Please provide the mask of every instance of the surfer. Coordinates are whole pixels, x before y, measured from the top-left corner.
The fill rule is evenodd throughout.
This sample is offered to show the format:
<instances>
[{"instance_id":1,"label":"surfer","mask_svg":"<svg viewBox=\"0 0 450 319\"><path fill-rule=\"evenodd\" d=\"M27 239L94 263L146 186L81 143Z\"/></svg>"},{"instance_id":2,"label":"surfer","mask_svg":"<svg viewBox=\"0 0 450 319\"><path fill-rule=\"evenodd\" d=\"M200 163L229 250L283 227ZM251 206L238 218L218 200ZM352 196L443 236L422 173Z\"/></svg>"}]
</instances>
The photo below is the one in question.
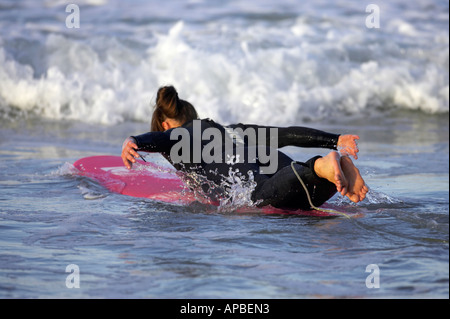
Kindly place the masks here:
<instances>
[{"instance_id":1,"label":"surfer","mask_svg":"<svg viewBox=\"0 0 450 319\"><path fill-rule=\"evenodd\" d=\"M259 203L259 206L271 205L278 208L311 209L311 201L306 200L308 195L315 206L320 206L338 192L356 203L364 200L368 189L359 171L350 157L357 159L358 148L356 141L359 137L355 135L339 135L304 127L273 127L239 124L223 126L209 119L199 120L197 112L192 104L179 98L176 90L172 85L159 88L151 123L151 132L127 138L123 144L121 157L125 166L130 169L140 156L136 151L159 152L177 169L186 172L194 172L205 177L209 181L220 187L225 176L229 175L230 168L237 170L242 174L251 174L257 185L252 193L252 200ZM304 163L296 162L278 149L285 146L312 147L334 149L325 156L315 156ZM231 138L233 142L227 146L227 137L230 130L234 133ZM212 144L210 139L204 137L214 137L214 132L219 132L219 136ZM210 154L214 153L214 160L206 159L201 155ZM206 193L212 194L210 185L204 184ZM270 157L271 163L267 163L267 151L271 155L275 148L275 152ZM187 141L183 145L178 137L186 137ZM275 170L269 170L274 161L276 165ZM245 133L239 136L236 132ZM300 186L299 179L304 186Z\"/></svg>"}]
</instances>

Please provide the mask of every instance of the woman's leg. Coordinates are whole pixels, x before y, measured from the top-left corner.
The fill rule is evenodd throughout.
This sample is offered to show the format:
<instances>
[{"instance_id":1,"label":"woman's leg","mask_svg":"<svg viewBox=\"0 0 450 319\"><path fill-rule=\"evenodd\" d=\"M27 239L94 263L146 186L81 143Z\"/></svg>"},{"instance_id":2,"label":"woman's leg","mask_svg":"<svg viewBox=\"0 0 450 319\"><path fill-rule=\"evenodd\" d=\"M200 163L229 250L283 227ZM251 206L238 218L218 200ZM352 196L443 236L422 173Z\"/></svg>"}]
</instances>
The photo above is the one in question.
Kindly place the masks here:
<instances>
[{"instance_id":1,"label":"woman's leg","mask_svg":"<svg viewBox=\"0 0 450 319\"><path fill-rule=\"evenodd\" d=\"M304 163L295 163L294 168L304 183L312 200L313 206L320 206L332 197L337 191L354 202L362 201L365 197L368 189L359 171L348 156L340 156L338 152L333 151L324 157L318 156L311 159ZM288 165L279 170L277 173L259 183L254 193L254 200L261 200L260 206L269 205L280 208L293 208L310 209L311 207L304 189L290 165Z\"/></svg>"},{"instance_id":2,"label":"woman's leg","mask_svg":"<svg viewBox=\"0 0 450 319\"><path fill-rule=\"evenodd\" d=\"M311 209L306 193L298 178L294 172L290 164L282 168L275 174L259 183L253 195L255 201L261 200L259 206L271 205L278 208L295 209ZM318 156L309 160L305 163L295 162L294 168L305 184L312 201L315 206L320 206L332 197L336 192L336 185L326 179L319 177L314 170L314 163L322 157Z\"/></svg>"}]
</instances>

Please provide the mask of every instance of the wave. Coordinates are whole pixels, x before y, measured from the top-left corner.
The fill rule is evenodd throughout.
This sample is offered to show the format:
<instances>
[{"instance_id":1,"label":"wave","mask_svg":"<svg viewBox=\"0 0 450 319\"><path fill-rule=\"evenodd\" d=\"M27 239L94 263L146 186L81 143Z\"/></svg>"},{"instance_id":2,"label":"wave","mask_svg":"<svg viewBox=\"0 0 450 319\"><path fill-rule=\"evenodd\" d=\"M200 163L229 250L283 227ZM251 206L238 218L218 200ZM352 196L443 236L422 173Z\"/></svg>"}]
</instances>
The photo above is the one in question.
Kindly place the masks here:
<instances>
[{"instance_id":1,"label":"wave","mask_svg":"<svg viewBox=\"0 0 450 319\"><path fill-rule=\"evenodd\" d=\"M198 26L179 21L166 32L138 30L130 38L99 33L88 37L77 37L69 32L47 32L41 37L12 36L0 38L0 116L12 118L32 114L56 120L65 119L91 123L116 124L125 121L149 121L158 86L170 84L175 85L181 97L193 103L202 117L209 117L224 123L239 122L270 123L276 125L291 124L295 121L320 120L328 117L367 116L388 110L399 109L414 110L429 114L449 114L449 68L448 29L425 31L404 20L391 20L384 29L372 31L339 21L315 20L305 15L296 18L269 23L234 24L233 20L211 21Z\"/></svg>"}]
</instances>

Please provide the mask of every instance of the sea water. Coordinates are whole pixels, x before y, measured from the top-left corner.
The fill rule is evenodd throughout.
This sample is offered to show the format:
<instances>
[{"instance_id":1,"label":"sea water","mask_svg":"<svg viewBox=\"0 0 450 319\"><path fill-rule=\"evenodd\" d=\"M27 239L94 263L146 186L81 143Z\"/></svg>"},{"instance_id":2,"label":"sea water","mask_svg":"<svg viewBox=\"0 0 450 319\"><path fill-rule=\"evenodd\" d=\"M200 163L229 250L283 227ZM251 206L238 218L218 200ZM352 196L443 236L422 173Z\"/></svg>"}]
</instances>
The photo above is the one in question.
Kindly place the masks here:
<instances>
[{"instance_id":1,"label":"sea water","mask_svg":"<svg viewBox=\"0 0 450 319\"><path fill-rule=\"evenodd\" d=\"M143 1L93 0L73 1L75 8L64 1L0 1L0 298L430 298L448 298L449 162L449 7L447 1L270 1ZM182 206L113 194L91 180L75 175L72 164L79 158L94 155L119 155L124 138L148 131L152 105L159 85L175 85L181 97L194 104L199 114L225 124L240 122L279 126L302 125L337 133L359 135L360 158L355 161L370 188L366 200L356 205L337 195L329 202L342 211L359 212L359 218L322 218L239 213L230 209L215 212L200 206ZM288 148L282 150L300 162L316 155L325 155L329 150ZM164 160L155 153L147 158L164 166Z\"/></svg>"}]
</instances>

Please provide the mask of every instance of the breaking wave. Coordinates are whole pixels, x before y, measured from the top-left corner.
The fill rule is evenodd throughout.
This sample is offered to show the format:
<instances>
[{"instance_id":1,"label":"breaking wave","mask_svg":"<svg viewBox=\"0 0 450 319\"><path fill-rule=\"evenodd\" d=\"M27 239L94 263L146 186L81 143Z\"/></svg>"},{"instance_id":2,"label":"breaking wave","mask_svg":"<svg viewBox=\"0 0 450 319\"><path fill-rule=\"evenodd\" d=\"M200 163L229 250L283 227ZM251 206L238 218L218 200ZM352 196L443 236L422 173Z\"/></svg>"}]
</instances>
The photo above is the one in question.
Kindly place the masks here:
<instances>
[{"instance_id":1,"label":"breaking wave","mask_svg":"<svg viewBox=\"0 0 450 319\"><path fill-rule=\"evenodd\" d=\"M394 1L383 16L383 25L378 29L368 29L364 24L366 15L364 6L345 3L347 11L330 4L325 12L322 2L305 2L305 11L294 9L286 2L264 11L262 6L257 10L250 5L226 3L223 8L214 2L199 2L197 15L180 14L179 21L165 19L167 3L148 20L143 17L142 10L157 4L151 2L133 1L126 20L121 15L123 7L112 1L87 1L81 12L87 12L79 30L67 29L60 16L65 17L64 8L59 2L48 2L42 11L25 0L21 17L26 20L34 12L33 21L12 27L9 7L0 8L0 17L5 17L0 35L0 116L14 118L31 114L56 120L65 119L91 123L116 124L125 121L149 121L152 103L159 85L175 84L181 97L193 102L202 117L209 117L224 123L245 122L288 124L294 121L317 120L332 116L362 115L366 116L393 109L415 110L429 114L449 113L449 76L448 8L437 1L421 10L404 1ZM106 11L105 17L95 20L90 14ZM53 12L61 18L57 21L47 12ZM399 8L403 8L403 13L397 16Z\"/></svg>"}]
</instances>

